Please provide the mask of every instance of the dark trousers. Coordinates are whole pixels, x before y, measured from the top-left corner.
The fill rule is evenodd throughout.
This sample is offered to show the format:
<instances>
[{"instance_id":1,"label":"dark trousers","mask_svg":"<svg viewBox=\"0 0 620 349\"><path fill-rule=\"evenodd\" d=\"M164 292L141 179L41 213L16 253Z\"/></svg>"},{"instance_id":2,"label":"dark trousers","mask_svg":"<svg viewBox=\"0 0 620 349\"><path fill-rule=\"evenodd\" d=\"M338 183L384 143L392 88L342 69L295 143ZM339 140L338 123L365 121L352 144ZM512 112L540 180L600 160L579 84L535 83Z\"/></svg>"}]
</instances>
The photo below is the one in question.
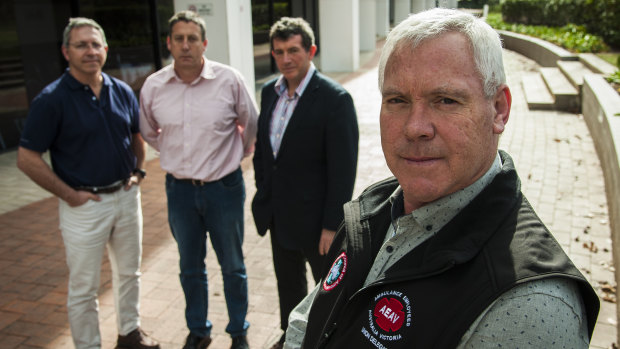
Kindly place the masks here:
<instances>
[{"instance_id":1,"label":"dark trousers","mask_svg":"<svg viewBox=\"0 0 620 349\"><path fill-rule=\"evenodd\" d=\"M276 240L273 233L270 233L274 267L277 283L279 298L281 322L281 329L286 332L288 325L288 318L290 313L294 308L308 294L308 288L306 274L306 261L309 262L315 283L318 283L322 276L321 272L325 257L318 254L318 243L314 246L309 246L301 250L292 250L282 247Z\"/></svg>"}]
</instances>

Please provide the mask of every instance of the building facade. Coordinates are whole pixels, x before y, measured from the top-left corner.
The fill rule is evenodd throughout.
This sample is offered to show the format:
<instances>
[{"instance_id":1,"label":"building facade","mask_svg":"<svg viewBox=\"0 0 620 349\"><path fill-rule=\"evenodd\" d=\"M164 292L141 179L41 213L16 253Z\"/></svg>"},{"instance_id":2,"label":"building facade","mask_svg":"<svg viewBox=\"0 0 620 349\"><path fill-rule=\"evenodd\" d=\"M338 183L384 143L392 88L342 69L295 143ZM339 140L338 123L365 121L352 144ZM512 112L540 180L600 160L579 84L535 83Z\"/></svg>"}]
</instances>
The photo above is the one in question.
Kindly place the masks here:
<instances>
[{"instance_id":1,"label":"building facade","mask_svg":"<svg viewBox=\"0 0 620 349\"><path fill-rule=\"evenodd\" d=\"M319 49L319 69L326 72L353 71L358 68L360 51L374 50L376 40L384 36L392 25L405 18L410 13L437 6L456 7L456 0L176 0L5 0L0 3L0 152L15 149L32 99L48 84L60 76L68 65L61 54L62 32L70 17L91 17L103 26L109 46L108 58L103 71L128 83L137 95L146 77L169 63L171 58L166 46L167 21L176 11L188 9L198 12L206 21L209 42L206 53L207 58L233 66L243 74L250 89L255 89L263 80L277 72L270 54L268 32L270 25L283 16L304 17L314 29Z\"/></svg>"}]
</instances>

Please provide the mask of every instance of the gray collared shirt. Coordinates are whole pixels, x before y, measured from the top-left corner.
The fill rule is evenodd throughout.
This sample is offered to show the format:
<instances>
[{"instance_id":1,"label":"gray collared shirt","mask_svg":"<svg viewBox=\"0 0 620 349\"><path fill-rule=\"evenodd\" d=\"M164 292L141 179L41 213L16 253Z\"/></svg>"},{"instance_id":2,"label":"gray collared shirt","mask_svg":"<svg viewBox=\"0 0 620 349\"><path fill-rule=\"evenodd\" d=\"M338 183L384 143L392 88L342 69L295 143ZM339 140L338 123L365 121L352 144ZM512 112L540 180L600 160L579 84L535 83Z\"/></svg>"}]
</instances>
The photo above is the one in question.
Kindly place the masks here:
<instances>
[{"instance_id":1,"label":"gray collared shirt","mask_svg":"<svg viewBox=\"0 0 620 349\"><path fill-rule=\"evenodd\" d=\"M384 242L375 259L364 284L366 286L381 277L386 270L405 255L428 239L433 236L449 222L485 188L501 170L501 161L498 154L490 169L474 183L467 187L419 208L407 215L403 215L403 194L400 185L389 199L392 204L392 223L385 237Z\"/></svg>"}]
</instances>

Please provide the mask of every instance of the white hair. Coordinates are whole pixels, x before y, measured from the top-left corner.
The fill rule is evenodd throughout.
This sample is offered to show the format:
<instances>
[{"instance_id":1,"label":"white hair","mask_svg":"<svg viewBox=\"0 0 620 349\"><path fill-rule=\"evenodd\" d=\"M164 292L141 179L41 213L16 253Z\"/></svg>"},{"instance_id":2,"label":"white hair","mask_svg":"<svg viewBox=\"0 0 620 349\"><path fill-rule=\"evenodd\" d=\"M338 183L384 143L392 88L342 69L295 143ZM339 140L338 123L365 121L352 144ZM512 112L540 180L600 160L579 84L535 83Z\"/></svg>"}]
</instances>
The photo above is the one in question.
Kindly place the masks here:
<instances>
[{"instance_id":1,"label":"white hair","mask_svg":"<svg viewBox=\"0 0 620 349\"><path fill-rule=\"evenodd\" d=\"M500 86L506 82L502 53L502 44L498 33L483 20L465 12L457 10L436 8L411 15L395 27L388 35L379 62L379 89L383 92L385 70L389 58L397 51L404 48L415 49L423 42L440 36L447 33L457 32L462 34L468 39L472 49L474 61L483 83L485 96L489 98L493 97Z\"/></svg>"}]
</instances>

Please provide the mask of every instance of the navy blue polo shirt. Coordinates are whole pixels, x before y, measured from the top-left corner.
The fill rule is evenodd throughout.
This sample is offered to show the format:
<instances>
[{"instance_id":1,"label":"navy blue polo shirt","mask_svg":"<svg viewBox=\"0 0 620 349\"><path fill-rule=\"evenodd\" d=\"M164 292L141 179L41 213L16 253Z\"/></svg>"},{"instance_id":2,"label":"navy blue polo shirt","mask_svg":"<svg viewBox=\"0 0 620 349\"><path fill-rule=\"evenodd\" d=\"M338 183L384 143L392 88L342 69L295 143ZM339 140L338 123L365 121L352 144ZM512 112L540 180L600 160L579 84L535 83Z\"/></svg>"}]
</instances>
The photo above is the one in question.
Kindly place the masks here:
<instances>
[{"instance_id":1,"label":"navy blue polo shirt","mask_svg":"<svg viewBox=\"0 0 620 349\"><path fill-rule=\"evenodd\" d=\"M136 97L127 84L102 72L103 84L98 101L88 85L84 85L71 76L67 70L61 77L44 88L31 104L28 116L20 140L20 146L38 152L50 151L52 166L55 173L70 186L104 186L129 177L131 172L135 167L136 159L131 147L132 134L139 133L139 109Z\"/></svg>"}]
</instances>

